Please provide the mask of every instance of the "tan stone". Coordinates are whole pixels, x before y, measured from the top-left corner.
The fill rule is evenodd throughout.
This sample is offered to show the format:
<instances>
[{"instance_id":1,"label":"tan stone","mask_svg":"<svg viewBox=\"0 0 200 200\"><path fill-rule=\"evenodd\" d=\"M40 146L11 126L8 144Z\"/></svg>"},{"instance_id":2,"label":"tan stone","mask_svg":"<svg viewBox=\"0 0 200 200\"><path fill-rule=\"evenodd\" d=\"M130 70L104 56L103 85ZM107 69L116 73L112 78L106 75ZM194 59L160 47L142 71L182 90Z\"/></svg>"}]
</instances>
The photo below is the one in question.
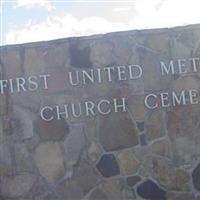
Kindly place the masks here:
<instances>
[{"instance_id":1,"label":"tan stone","mask_svg":"<svg viewBox=\"0 0 200 200\"><path fill-rule=\"evenodd\" d=\"M117 156L117 157L119 160L120 167L125 175L129 175L134 174L136 173L138 169L140 164L139 165L139 161L135 158L132 150L127 150L120 152Z\"/></svg>"},{"instance_id":2,"label":"tan stone","mask_svg":"<svg viewBox=\"0 0 200 200\"><path fill-rule=\"evenodd\" d=\"M152 144L149 148L149 149L152 153L157 155L166 157L170 157L172 156L172 152L171 145L168 139L163 139L158 141L157 141Z\"/></svg>"},{"instance_id":3,"label":"tan stone","mask_svg":"<svg viewBox=\"0 0 200 200\"><path fill-rule=\"evenodd\" d=\"M156 179L165 187L170 190L183 191L188 191L189 176L187 172L183 170L179 169L177 169L168 161L164 159L153 158L152 161L152 173L155 179Z\"/></svg>"},{"instance_id":4,"label":"tan stone","mask_svg":"<svg viewBox=\"0 0 200 200\"><path fill-rule=\"evenodd\" d=\"M175 200L194 200L194 196L191 194L183 194L179 196L174 199Z\"/></svg>"},{"instance_id":5,"label":"tan stone","mask_svg":"<svg viewBox=\"0 0 200 200\"><path fill-rule=\"evenodd\" d=\"M99 145L94 142L92 142L89 147L88 150L88 155L92 162L96 162L100 157L103 152L103 151Z\"/></svg>"},{"instance_id":6,"label":"tan stone","mask_svg":"<svg viewBox=\"0 0 200 200\"><path fill-rule=\"evenodd\" d=\"M49 182L53 182L58 180L59 179L63 176L65 171L64 166L64 161L60 146L58 142L47 142L45 143L41 143L36 149L34 155L34 159L41 175L45 177Z\"/></svg>"},{"instance_id":7,"label":"tan stone","mask_svg":"<svg viewBox=\"0 0 200 200\"><path fill-rule=\"evenodd\" d=\"M162 137L163 136L166 134L165 129L165 125L166 121L164 121L164 117L165 113L161 110L152 110L154 111L149 111L148 116L146 119L145 124L147 137L150 141L151 140Z\"/></svg>"}]
</instances>

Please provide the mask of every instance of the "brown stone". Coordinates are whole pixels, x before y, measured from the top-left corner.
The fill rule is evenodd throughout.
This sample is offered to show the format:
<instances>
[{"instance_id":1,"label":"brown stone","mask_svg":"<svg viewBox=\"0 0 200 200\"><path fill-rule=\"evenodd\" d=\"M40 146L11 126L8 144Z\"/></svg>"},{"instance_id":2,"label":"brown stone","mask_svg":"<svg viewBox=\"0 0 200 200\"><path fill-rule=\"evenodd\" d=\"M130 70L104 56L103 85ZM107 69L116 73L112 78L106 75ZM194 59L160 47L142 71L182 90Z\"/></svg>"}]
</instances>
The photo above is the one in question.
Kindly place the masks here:
<instances>
[{"instance_id":1,"label":"brown stone","mask_svg":"<svg viewBox=\"0 0 200 200\"><path fill-rule=\"evenodd\" d=\"M137 145L138 143L137 131L134 123L128 115L127 113L114 113L112 114L107 116L101 117L100 122L99 130L100 134L100 141L102 145L105 149L107 151L119 150Z\"/></svg>"},{"instance_id":2,"label":"brown stone","mask_svg":"<svg viewBox=\"0 0 200 200\"><path fill-rule=\"evenodd\" d=\"M134 156L133 152L131 150L128 150L120 152L117 156L119 161L120 167L122 170L123 174L128 175L134 174L136 173L138 169L140 164L139 163L139 162Z\"/></svg>"},{"instance_id":3,"label":"brown stone","mask_svg":"<svg viewBox=\"0 0 200 200\"><path fill-rule=\"evenodd\" d=\"M190 180L189 175L187 172L181 169L176 169L171 163L166 160L153 158L152 163L152 172L154 177L164 186L168 189L172 190L181 191L187 191L188 189L188 184Z\"/></svg>"},{"instance_id":4,"label":"brown stone","mask_svg":"<svg viewBox=\"0 0 200 200\"><path fill-rule=\"evenodd\" d=\"M198 133L199 133L199 119L200 110L198 105L191 105L187 106L183 106L177 107L172 110L167 114L168 118L167 128L172 144L173 157L175 162L180 166L184 164L188 164L190 165L198 159L200 154L200 138Z\"/></svg>"},{"instance_id":5,"label":"brown stone","mask_svg":"<svg viewBox=\"0 0 200 200\"><path fill-rule=\"evenodd\" d=\"M147 137L150 141L151 140L162 137L166 134L165 129L165 124L164 117L165 113L161 110L153 110L155 111L150 111L148 114L148 116L145 122L146 131Z\"/></svg>"},{"instance_id":6,"label":"brown stone","mask_svg":"<svg viewBox=\"0 0 200 200\"><path fill-rule=\"evenodd\" d=\"M130 176L126 178L127 183L129 187L134 187L137 183L141 181L141 177L136 175L137 176Z\"/></svg>"},{"instance_id":7,"label":"brown stone","mask_svg":"<svg viewBox=\"0 0 200 200\"><path fill-rule=\"evenodd\" d=\"M194 196L191 194L184 194L182 195L181 195L175 198L174 200L194 200Z\"/></svg>"},{"instance_id":8,"label":"brown stone","mask_svg":"<svg viewBox=\"0 0 200 200\"><path fill-rule=\"evenodd\" d=\"M38 117L36 124L36 128L38 131L40 138L44 141L60 141L64 139L65 137L69 132L69 127L66 121L62 118L58 120L56 118L52 119L51 121L45 121L40 117ZM55 113L54 112L54 117L55 117Z\"/></svg>"}]
</instances>

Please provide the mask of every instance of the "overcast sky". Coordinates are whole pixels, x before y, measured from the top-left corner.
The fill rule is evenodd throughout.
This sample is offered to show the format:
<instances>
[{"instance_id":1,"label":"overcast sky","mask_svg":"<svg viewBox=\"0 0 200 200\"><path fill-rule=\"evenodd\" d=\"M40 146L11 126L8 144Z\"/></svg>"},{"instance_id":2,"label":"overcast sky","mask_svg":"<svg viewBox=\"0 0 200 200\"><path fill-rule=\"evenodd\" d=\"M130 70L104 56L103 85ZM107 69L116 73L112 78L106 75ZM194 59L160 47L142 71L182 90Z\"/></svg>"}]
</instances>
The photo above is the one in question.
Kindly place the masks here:
<instances>
[{"instance_id":1,"label":"overcast sky","mask_svg":"<svg viewBox=\"0 0 200 200\"><path fill-rule=\"evenodd\" d=\"M47 40L77 36L89 35L116 31L153 28L170 27L191 24L200 23L200 0L147 0L117 1L101 0L95 1L89 0L85 1L67 0L0 0L0 24L1 34L0 45L10 44L14 44L30 42Z\"/></svg>"}]
</instances>

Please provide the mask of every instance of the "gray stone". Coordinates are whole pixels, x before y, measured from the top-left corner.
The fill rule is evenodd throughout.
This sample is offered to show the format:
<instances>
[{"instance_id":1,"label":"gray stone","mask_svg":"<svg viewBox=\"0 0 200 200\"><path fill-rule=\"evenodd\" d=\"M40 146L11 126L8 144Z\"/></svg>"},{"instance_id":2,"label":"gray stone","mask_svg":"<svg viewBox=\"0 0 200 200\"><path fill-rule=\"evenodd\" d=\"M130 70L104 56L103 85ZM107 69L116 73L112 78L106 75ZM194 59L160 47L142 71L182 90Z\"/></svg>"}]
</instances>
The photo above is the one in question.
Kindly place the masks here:
<instances>
[{"instance_id":1,"label":"gray stone","mask_svg":"<svg viewBox=\"0 0 200 200\"><path fill-rule=\"evenodd\" d=\"M83 159L79 162L79 166L78 166L74 169L74 173L72 177L72 181L73 179L82 190L84 194L84 195L88 193L93 187L95 187L100 179L100 176L90 163L87 160Z\"/></svg>"},{"instance_id":2,"label":"gray stone","mask_svg":"<svg viewBox=\"0 0 200 200\"><path fill-rule=\"evenodd\" d=\"M85 146L85 136L83 131L83 127L80 125L73 125L75 126L71 126L70 134L66 137L65 141L62 143L65 154L64 158L65 160L65 164L68 170L72 170L73 172L73 167L78 161L82 153Z\"/></svg>"},{"instance_id":3,"label":"gray stone","mask_svg":"<svg viewBox=\"0 0 200 200\"><path fill-rule=\"evenodd\" d=\"M199 163L193 171L192 174L192 181L194 186L196 190L200 191L200 165Z\"/></svg>"},{"instance_id":4,"label":"gray stone","mask_svg":"<svg viewBox=\"0 0 200 200\"><path fill-rule=\"evenodd\" d=\"M0 187L1 191L1 194L6 197L12 198L16 198L21 196L26 193L30 191L37 179L35 178L37 177L31 174L23 173L25 174L21 174L4 178L2 179Z\"/></svg>"},{"instance_id":5,"label":"gray stone","mask_svg":"<svg viewBox=\"0 0 200 200\"><path fill-rule=\"evenodd\" d=\"M68 200L73 199L82 199L84 196L82 188L78 185L78 183L72 180L68 181L65 181L60 184L56 187L56 190L60 198Z\"/></svg>"},{"instance_id":6,"label":"gray stone","mask_svg":"<svg viewBox=\"0 0 200 200\"><path fill-rule=\"evenodd\" d=\"M89 200L107 200L108 199L106 193L103 191L97 188L96 190L95 188L94 192L93 190L89 197Z\"/></svg>"},{"instance_id":7,"label":"gray stone","mask_svg":"<svg viewBox=\"0 0 200 200\"><path fill-rule=\"evenodd\" d=\"M33 113L18 106L14 106L14 109L13 118L18 121L17 122L18 124L14 131L18 132L15 134L21 135L22 139L28 139L33 137L34 135L34 125L33 127L34 117L35 117Z\"/></svg>"},{"instance_id":8,"label":"gray stone","mask_svg":"<svg viewBox=\"0 0 200 200\"><path fill-rule=\"evenodd\" d=\"M24 66L24 70L25 74L27 77L31 75L40 75L44 74L44 60L42 50L42 48L27 48L26 50L25 48L25 53Z\"/></svg>"}]
</instances>

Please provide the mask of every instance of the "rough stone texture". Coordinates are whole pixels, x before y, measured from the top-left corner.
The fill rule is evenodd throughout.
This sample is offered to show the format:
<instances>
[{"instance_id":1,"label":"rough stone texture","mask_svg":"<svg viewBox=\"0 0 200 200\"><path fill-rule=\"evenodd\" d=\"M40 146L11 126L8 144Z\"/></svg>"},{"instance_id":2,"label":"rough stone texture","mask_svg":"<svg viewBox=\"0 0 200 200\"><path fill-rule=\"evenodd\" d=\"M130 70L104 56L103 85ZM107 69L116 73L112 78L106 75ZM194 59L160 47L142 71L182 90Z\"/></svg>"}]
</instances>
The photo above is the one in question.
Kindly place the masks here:
<instances>
[{"instance_id":1,"label":"rough stone texture","mask_svg":"<svg viewBox=\"0 0 200 200\"><path fill-rule=\"evenodd\" d=\"M35 75L39 75L44 73L44 60L43 53L41 47L40 49L36 48L35 49L31 48L30 49L26 49L24 54L24 71L25 75L29 75L30 74Z\"/></svg>"},{"instance_id":2,"label":"rough stone texture","mask_svg":"<svg viewBox=\"0 0 200 200\"><path fill-rule=\"evenodd\" d=\"M149 148L150 151L154 154L165 157L171 157L172 155L171 149L171 145L168 139L161 139L163 140L159 140L153 143Z\"/></svg>"},{"instance_id":3,"label":"rough stone texture","mask_svg":"<svg viewBox=\"0 0 200 200\"><path fill-rule=\"evenodd\" d=\"M200 165L199 163L193 171L192 174L192 179L194 186L196 190L200 191Z\"/></svg>"},{"instance_id":4,"label":"rough stone texture","mask_svg":"<svg viewBox=\"0 0 200 200\"><path fill-rule=\"evenodd\" d=\"M148 117L145 124L146 128L146 130L147 136L149 140L153 140L161 137L165 135L165 122L163 118L164 112L161 110L155 110L153 111L148 113Z\"/></svg>"},{"instance_id":5,"label":"rough stone texture","mask_svg":"<svg viewBox=\"0 0 200 200\"><path fill-rule=\"evenodd\" d=\"M37 120L36 125L35 125L38 130L38 132L42 140L46 141L50 140L51 141L62 141L69 132L69 127L66 121L62 118L60 120L56 120L46 121L43 120L39 117Z\"/></svg>"},{"instance_id":6,"label":"rough stone texture","mask_svg":"<svg viewBox=\"0 0 200 200\"><path fill-rule=\"evenodd\" d=\"M107 116L101 118L100 123L99 132L100 130L100 139L102 146L106 149L104 150L108 151L118 150L134 146L138 144L137 130L130 117L126 114L119 113L121 114L113 114L107 117Z\"/></svg>"},{"instance_id":7,"label":"rough stone texture","mask_svg":"<svg viewBox=\"0 0 200 200\"><path fill-rule=\"evenodd\" d=\"M132 187L136 185L137 183L141 181L141 180L140 176L129 176L131 177L127 177L126 181L127 181L128 186Z\"/></svg>"},{"instance_id":8,"label":"rough stone texture","mask_svg":"<svg viewBox=\"0 0 200 200\"><path fill-rule=\"evenodd\" d=\"M193 57L200 58L200 25L189 26L167 29L129 31L84 37L63 39L54 41L0 47L0 80L13 79L13 89L17 89L16 77L39 76L43 74L49 74L48 89L44 91L41 79L37 81L38 87L37 91L10 92L8 87L3 94L0 94L0 200L79 200L83 199L94 200L139 200L143 199L154 200L200 200L200 108L199 103L190 105L189 90L200 90L200 60L196 61L197 73L192 70L192 62L187 59ZM169 102L172 102L172 92L176 92L178 99L184 89L186 96L186 105L171 105L165 108L161 107L162 103L161 93L169 93ZM141 65L143 72L142 77L136 80L129 79L126 73L116 71L117 67L130 65ZM113 104L104 103L98 108L96 104L102 99L110 101L114 99L126 98L126 112L115 112ZM174 61L174 74L162 75L159 62L163 60L168 68L170 60ZM40 115L41 109L45 106L49 106L53 109L45 112L46 117L51 115L55 118L49 122L42 120ZM79 82L77 86L72 86L69 81L69 72L78 72ZM159 96L148 101L150 105L156 104L159 108L149 109L145 104L145 97L151 93ZM82 116L78 118L72 116L72 102L78 112L78 102L82 105ZM186 66L187 73L179 73L178 59L186 59ZM84 84L82 72L94 72L95 79L93 84L87 77ZM83 103L91 101L95 102L95 110L86 110ZM110 74L112 81L107 81L109 76L105 72L105 67L114 67ZM105 115L96 111L100 108L105 111L111 105L111 112ZM97 77L97 70L102 70L102 82L98 84ZM59 106L62 117L58 120L55 106ZM69 113L64 113L63 105L67 105ZM94 115L86 116L86 111L90 112L95 111ZM128 79L119 81L119 74ZM27 90L31 84L27 82L24 86ZM192 101L199 100L194 94Z\"/></svg>"},{"instance_id":9,"label":"rough stone texture","mask_svg":"<svg viewBox=\"0 0 200 200\"><path fill-rule=\"evenodd\" d=\"M107 200L108 199L107 196L104 191L103 191L99 189L95 189L91 194L89 198L91 200L99 200L99 199L103 200Z\"/></svg>"},{"instance_id":10,"label":"rough stone texture","mask_svg":"<svg viewBox=\"0 0 200 200\"><path fill-rule=\"evenodd\" d=\"M2 52L0 57L4 67L3 69L5 70L5 78L13 78L18 77L22 75L22 71L21 64L22 64L21 55L19 54L23 53L20 48L14 48L10 50Z\"/></svg>"},{"instance_id":11,"label":"rough stone texture","mask_svg":"<svg viewBox=\"0 0 200 200\"><path fill-rule=\"evenodd\" d=\"M97 168L104 177L109 177L119 175L120 171L117 161L114 155L110 154L104 154L101 158L97 164Z\"/></svg>"},{"instance_id":12,"label":"rough stone texture","mask_svg":"<svg viewBox=\"0 0 200 200\"><path fill-rule=\"evenodd\" d=\"M78 183L74 181L65 181L56 187L58 188L56 189L59 196L63 199L82 199L84 195L83 192L82 188L79 185L78 187Z\"/></svg>"},{"instance_id":13,"label":"rough stone texture","mask_svg":"<svg viewBox=\"0 0 200 200\"><path fill-rule=\"evenodd\" d=\"M74 173L72 179L73 180L75 181L82 190L85 196L91 189L92 189L95 184L96 186L98 182L100 177L99 175L93 166L85 160L84 159L80 161L80 166L78 166L75 168Z\"/></svg>"},{"instance_id":14,"label":"rough stone texture","mask_svg":"<svg viewBox=\"0 0 200 200\"><path fill-rule=\"evenodd\" d=\"M0 188L1 192L2 195L7 197L10 198L15 198L19 197L28 192L32 188L34 183L36 182L36 178L34 175L30 174L20 174L13 177L6 177L6 178L2 180Z\"/></svg>"},{"instance_id":15,"label":"rough stone texture","mask_svg":"<svg viewBox=\"0 0 200 200\"><path fill-rule=\"evenodd\" d=\"M46 181L53 182L59 180L64 174L65 171L64 166L64 160L61 149L59 145L59 143L47 142L49 143L43 143L38 146L35 151L34 156L35 162L42 176L43 176L48 180Z\"/></svg>"},{"instance_id":16,"label":"rough stone texture","mask_svg":"<svg viewBox=\"0 0 200 200\"><path fill-rule=\"evenodd\" d=\"M122 174L127 175L135 174L137 171L139 167L139 164L138 159L137 161L135 157L134 159L134 152L130 150L125 150L127 151L120 152L117 157L118 157L119 162L120 166L120 167L122 170Z\"/></svg>"},{"instance_id":17,"label":"rough stone texture","mask_svg":"<svg viewBox=\"0 0 200 200\"><path fill-rule=\"evenodd\" d=\"M167 188L171 190L182 191L187 191L188 189L189 176L188 173L181 169L178 169L174 168L174 166L166 160L162 159L157 159L153 158L152 163L153 164L152 169L153 176L163 185Z\"/></svg>"},{"instance_id":18,"label":"rough stone texture","mask_svg":"<svg viewBox=\"0 0 200 200\"><path fill-rule=\"evenodd\" d=\"M137 192L139 195L145 199L148 199L152 200L157 199L162 200L166 200L166 192L162 189L154 182L151 180L146 180L146 181L140 184L137 188Z\"/></svg>"},{"instance_id":19,"label":"rough stone texture","mask_svg":"<svg viewBox=\"0 0 200 200\"><path fill-rule=\"evenodd\" d=\"M73 166L76 165L79 160L83 150L84 150L85 144L85 138L83 130L83 128L81 125L77 125L73 127L71 127L70 133L63 142L62 146L63 144L64 154L65 166L67 170L67 174L72 174L73 172Z\"/></svg>"}]
</instances>

